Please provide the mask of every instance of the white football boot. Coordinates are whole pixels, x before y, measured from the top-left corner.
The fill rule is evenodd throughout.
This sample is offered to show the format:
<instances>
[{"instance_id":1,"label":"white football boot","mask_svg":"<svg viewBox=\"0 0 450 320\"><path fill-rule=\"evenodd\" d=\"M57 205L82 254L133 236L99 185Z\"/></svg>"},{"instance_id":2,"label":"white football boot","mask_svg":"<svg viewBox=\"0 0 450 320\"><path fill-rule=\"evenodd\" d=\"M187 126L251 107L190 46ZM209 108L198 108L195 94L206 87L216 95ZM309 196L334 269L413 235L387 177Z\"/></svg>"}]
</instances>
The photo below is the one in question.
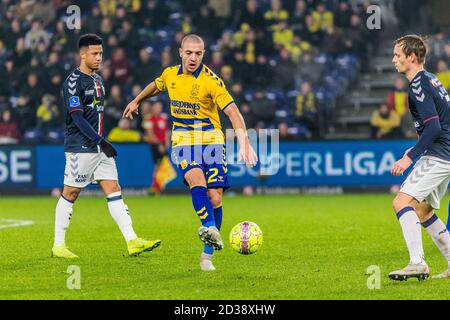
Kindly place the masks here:
<instances>
[{"instance_id":1,"label":"white football boot","mask_svg":"<svg viewBox=\"0 0 450 320\"><path fill-rule=\"evenodd\" d=\"M216 250L220 250L223 249L224 245L219 231L216 227L213 226L209 227L201 226L198 231L199 236L202 242L211 246Z\"/></svg>"},{"instance_id":2,"label":"white football boot","mask_svg":"<svg viewBox=\"0 0 450 320\"><path fill-rule=\"evenodd\" d=\"M393 280L401 281L405 281L409 278L416 278L420 281L422 281L429 277L429 269L424 259L421 263L415 264L410 263L404 268L400 270L392 271L394 272L389 273L389 278Z\"/></svg>"},{"instance_id":3,"label":"white football boot","mask_svg":"<svg viewBox=\"0 0 450 320\"><path fill-rule=\"evenodd\" d=\"M212 262L212 255L203 253L202 254L200 258L200 269L203 271L212 271L216 270Z\"/></svg>"}]
</instances>

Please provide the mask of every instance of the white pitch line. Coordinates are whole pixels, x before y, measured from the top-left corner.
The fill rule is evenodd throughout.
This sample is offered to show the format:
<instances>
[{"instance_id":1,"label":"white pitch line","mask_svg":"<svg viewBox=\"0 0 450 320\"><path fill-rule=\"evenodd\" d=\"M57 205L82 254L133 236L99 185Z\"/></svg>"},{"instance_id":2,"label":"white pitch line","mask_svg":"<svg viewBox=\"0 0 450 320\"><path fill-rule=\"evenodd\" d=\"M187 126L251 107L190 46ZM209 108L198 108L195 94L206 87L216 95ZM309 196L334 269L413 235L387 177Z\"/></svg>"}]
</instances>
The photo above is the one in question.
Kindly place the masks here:
<instances>
[{"instance_id":1,"label":"white pitch line","mask_svg":"<svg viewBox=\"0 0 450 320\"><path fill-rule=\"evenodd\" d=\"M0 229L9 228L26 226L34 224L34 221L28 220L24 220L6 219L0 219ZM8 224L3 224L6 223Z\"/></svg>"}]
</instances>

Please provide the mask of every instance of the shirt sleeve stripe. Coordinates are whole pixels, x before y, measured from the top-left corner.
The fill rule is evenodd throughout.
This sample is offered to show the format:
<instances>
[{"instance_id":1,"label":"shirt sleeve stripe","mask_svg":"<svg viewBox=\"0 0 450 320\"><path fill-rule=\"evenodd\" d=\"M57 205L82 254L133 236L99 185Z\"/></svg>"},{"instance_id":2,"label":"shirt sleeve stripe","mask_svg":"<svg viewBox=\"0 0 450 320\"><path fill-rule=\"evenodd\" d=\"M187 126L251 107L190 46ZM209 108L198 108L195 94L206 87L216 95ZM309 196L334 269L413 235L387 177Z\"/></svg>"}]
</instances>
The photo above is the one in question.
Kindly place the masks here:
<instances>
[{"instance_id":1,"label":"shirt sleeve stripe","mask_svg":"<svg viewBox=\"0 0 450 320\"><path fill-rule=\"evenodd\" d=\"M77 111L83 112L83 109L73 109L68 112L70 113L75 112L79 112Z\"/></svg>"},{"instance_id":2,"label":"shirt sleeve stripe","mask_svg":"<svg viewBox=\"0 0 450 320\"><path fill-rule=\"evenodd\" d=\"M223 107L222 110L226 110L224 109L226 108L233 103L234 103L234 100L230 102Z\"/></svg>"},{"instance_id":3,"label":"shirt sleeve stripe","mask_svg":"<svg viewBox=\"0 0 450 320\"><path fill-rule=\"evenodd\" d=\"M423 121L423 124L425 124L430 121L434 119L438 119L440 117L436 116L433 116Z\"/></svg>"}]
</instances>

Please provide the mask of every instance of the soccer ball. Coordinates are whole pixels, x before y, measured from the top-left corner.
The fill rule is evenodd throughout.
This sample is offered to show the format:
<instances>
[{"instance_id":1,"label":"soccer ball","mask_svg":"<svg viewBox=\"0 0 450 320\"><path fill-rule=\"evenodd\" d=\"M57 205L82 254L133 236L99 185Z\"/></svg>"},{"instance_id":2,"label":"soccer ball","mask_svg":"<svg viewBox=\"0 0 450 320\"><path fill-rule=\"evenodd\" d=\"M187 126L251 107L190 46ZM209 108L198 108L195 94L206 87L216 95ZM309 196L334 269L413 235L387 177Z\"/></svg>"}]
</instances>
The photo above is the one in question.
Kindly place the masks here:
<instances>
[{"instance_id":1,"label":"soccer ball","mask_svg":"<svg viewBox=\"0 0 450 320\"><path fill-rule=\"evenodd\" d=\"M262 246L263 240L263 234L261 229L256 223L248 221L244 221L234 226L231 230L229 238L232 249L237 252L246 255L255 253Z\"/></svg>"}]
</instances>

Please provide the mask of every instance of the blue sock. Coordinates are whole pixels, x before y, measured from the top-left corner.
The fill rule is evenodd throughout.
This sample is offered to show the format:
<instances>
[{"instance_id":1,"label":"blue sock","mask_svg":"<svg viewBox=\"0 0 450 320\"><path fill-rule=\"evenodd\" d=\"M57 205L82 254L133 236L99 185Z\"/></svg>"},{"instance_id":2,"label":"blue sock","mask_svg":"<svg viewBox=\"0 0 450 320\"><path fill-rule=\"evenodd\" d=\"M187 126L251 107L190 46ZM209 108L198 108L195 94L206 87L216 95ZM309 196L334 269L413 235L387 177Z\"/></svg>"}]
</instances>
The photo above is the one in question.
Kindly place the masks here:
<instances>
[{"instance_id":1,"label":"blue sock","mask_svg":"<svg viewBox=\"0 0 450 320\"><path fill-rule=\"evenodd\" d=\"M196 186L192 188L191 187L192 202L195 210L203 226L208 227L215 226L214 214L214 210L207 194L207 188L203 186Z\"/></svg>"},{"instance_id":2,"label":"blue sock","mask_svg":"<svg viewBox=\"0 0 450 320\"><path fill-rule=\"evenodd\" d=\"M450 231L450 203L449 201L448 214L447 223L446 227L449 233Z\"/></svg>"},{"instance_id":3,"label":"blue sock","mask_svg":"<svg viewBox=\"0 0 450 320\"><path fill-rule=\"evenodd\" d=\"M220 230L222 222L222 206L215 208L214 209L214 213L215 223L218 230ZM204 247L204 253L212 255L214 252L214 251L213 247L210 246L205 244Z\"/></svg>"}]
</instances>

